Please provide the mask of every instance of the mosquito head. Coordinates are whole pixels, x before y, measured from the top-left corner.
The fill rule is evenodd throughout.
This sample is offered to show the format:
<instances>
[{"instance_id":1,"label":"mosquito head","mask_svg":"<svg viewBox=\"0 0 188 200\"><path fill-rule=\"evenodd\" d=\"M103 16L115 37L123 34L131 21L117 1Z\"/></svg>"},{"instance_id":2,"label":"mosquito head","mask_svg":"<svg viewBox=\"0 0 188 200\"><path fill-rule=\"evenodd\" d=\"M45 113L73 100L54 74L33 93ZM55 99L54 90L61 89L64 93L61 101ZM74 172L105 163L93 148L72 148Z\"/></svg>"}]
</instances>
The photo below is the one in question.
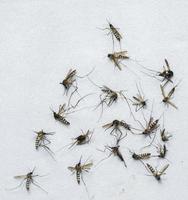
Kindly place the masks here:
<instances>
[{"instance_id":1,"label":"mosquito head","mask_svg":"<svg viewBox=\"0 0 188 200\"><path fill-rule=\"evenodd\" d=\"M108 58L112 58L113 56L113 54L108 54L107 56Z\"/></svg>"},{"instance_id":2,"label":"mosquito head","mask_svg":"<svg viewBox=\"0 0 188 200\"><path fill-rule=\"evenodd\" d=\"M155 177L159 182L161 180L161 176L158 174L156 174Z\"/></svg>"}]
</instances>

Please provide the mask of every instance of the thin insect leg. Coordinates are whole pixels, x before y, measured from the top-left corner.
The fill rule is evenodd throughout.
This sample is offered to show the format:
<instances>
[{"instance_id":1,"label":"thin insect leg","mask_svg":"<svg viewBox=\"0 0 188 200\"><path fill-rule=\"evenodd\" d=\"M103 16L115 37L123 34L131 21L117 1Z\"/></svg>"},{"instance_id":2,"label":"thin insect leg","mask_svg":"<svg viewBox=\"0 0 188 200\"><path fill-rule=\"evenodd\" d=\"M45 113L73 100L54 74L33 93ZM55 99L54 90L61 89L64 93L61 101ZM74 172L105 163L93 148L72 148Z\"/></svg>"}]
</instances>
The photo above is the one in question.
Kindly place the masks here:
<instances>
[{"instance_id":1,"label":"thin insect leg","mask_svg":"<svg viewBox=\"0 0 188 200\"><path fill-rule=\"evenodd\" d=\"M146 148L150 146L151 146L155 139L157 134L157 132L155 132L155 136L154 134L152 141L147 145L141 148L141 150Z\"/></svg>"},{"instance_id":2,"label":"thin insect leg","mask_svg":"<svg viewBox=\"0 0 188 200\"><path fill-rule=\"evenodd\" d=\"M49 193L40 186L36 183L37 182L32 179L31 181L33 185L34 185L40 189L47 194Z\"/></svg>"},{"instance_id":3,"label":"thin insect leg","mask_svg":"<svg viewBox=\"0 0 188 200\"><path fill-rule=\"evenodd\" d=\"M97 166L102 162L110 157L113 153L111 152L109 155L98 162L95 167Z\"/></svg>"},{"instance_id":4,"label":"thin insect leg","mask_svg":"<svg viewBox=\"0 0 188 200\"><path fill-rule=\"evenodd\" d=\"M71 94L68 101L68 107L69 107L72 97L75 92L77 92L78 88L76 85L75 89Z\"/></svg>"},{"instance_id":5,"label":"thin insect leg","mask_svg":"<svg viewBox=\"0 0 188 200\"><path fill-rule=\"evenodd\" d=\"M80 174L81 178L81 179L84 185L89 199L90 199L89 191L88 191L85 181L84 181L82 173Z\"/></svg>"},{"instance_id":6,"label":"thin insect leg","mask_svg":"<svg viewBox=\"0 0 188 200\"><path fill-rule=\"evenodd\" d=\"M113 48L112 51L114 51L114 37L112 32L110 32L111 34L113 44Z\"/></svg>"},{"instance_id":7,"label":"thin insect leg","mask_svg":"<svg viewBox=\"0 0 188 200\"><path fill-rule=\"evenodd\" d=\"M92 74L95 69L95 67L93 67L92 70L83 76L81 76L75 75L79 78L83 78L87 77L91 74Z\"/></svg>"},{"instance_id":8,"label":"thin insect leg","mask_svg":"<svg viewBox=\"0 0 188 200\"><path fill-rule=\"evenodd\" d=\"M41 145L42 148L43 146L44 150L46 150L51 157L56 161L54 157L54 153L49 147L45 145Z\"/></svg>"},{"instance_id":9,"label":"thin insect leg","mask_svg":"<svg viewBox=\"0 0 188 200\"><path fill-rule=\"evenodd\" d=\"M24 178L19 185L13 188L7 189L5 189L9 191L14 190L22 186L24 182L27 178Z\"/></svg>"}]
</instances>

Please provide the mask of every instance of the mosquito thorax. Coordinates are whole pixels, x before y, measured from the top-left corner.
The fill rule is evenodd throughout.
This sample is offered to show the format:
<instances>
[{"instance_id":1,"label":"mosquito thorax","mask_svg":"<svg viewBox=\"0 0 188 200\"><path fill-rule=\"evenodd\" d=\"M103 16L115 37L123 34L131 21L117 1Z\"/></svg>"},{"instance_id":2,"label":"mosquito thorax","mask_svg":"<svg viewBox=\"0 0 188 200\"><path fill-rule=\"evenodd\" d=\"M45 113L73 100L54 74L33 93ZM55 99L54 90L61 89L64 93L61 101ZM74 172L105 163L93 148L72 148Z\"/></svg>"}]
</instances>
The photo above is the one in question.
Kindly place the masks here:
<instances>
[{"instance_id":1,"label":"mosquito thorax","mask_svg":"<svg viewBox=\"0 0 188 200\"><path fill-rule=\"evenodd\" d=\"M112 125L114 126L118 126L119 124L119 120L113 120Z\"/></svg>"}]
</instances>

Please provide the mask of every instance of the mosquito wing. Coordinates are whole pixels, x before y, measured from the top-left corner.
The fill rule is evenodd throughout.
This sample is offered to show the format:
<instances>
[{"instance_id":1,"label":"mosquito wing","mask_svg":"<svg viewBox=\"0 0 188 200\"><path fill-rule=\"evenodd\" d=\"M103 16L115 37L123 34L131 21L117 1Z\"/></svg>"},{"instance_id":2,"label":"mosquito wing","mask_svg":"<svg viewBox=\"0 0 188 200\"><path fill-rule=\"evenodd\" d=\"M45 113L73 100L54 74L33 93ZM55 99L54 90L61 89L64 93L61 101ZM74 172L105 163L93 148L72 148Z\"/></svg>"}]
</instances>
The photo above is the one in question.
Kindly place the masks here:
<instances>
[{"instance_id":1,"label":"mosquito wing","mask_svg":"<svg viewBox=\"0 0 188 200\"><path fill-rule=\"evenodd\" d=\"M82 170L86 170L91 168L93 165L93 163L87 163L89 164L82 165Z\"/></svg>"},{"instance_id":2,"label":"mosquito wing","mask_svg":"<svg viewBox=\"0 0 188 200\"><path fill-rule=\"evenodd\" d=\"M103 128L110 128L111 127L113 123L112 122L107 124L106 124L101 127Z\"/></svg>"},{"instance_id":3,"label":"mosquito wing","mask_svg":"<svg viewBox=\"0 0 188 200\"><path fill-rule=\"evenodd\" d=\"M168 62L166 58L165 61L168 71L169 69L170 71L170 67Z\"/></svg>"},{"instance_id":4,"label":"mosquito wing","mask_svg":"<svg viewBox=\"0 0 188 200\"><path fill-rule=\"evenodd\" d=\"M128 56L128 51L122 51L118 52L114 52L115 57L124 56L128 57L126 56Z\"/></svg>"},{"instance_id":5,"label":"mosquito wing","mask_svg":"<svg viewBox=\"0 0 188 200\"><path fill-rule=\"evenodd\" d=\"M19 176L14 176L14 178L19 179L24 179L28 176L26 175L17 175Z\"/></svg>"},{"instance_id":6,"label":"mosquito wing","mask_svg":"<svg viewBox=\"0 0 188 200\"><path fill-rule=\"evenodd\" d=\"M165 96L164 89L162 85L160 85L161 91L164 98L165 98Z\"/></svg>"},{"instance_id":7,"label":"mosquito wing","mask_svg":"<svg viewBox=\"0 0 188 200\"><path fill-rule=\"evenodd\" d=\"M72 166L68 167L68 168L71 172L75 171L75 167L70 167Z\"/></svg>"},{"instance_id":8,"label":"mosquito wing","mask_svg":"<svg viewBox=\"0 0 188 200\"><path fill-rule=\"evenodd\" d=\"M159 172L161 176L166 170L169 166L169 164L165 165Z\"/></svg>"}]
</instances>

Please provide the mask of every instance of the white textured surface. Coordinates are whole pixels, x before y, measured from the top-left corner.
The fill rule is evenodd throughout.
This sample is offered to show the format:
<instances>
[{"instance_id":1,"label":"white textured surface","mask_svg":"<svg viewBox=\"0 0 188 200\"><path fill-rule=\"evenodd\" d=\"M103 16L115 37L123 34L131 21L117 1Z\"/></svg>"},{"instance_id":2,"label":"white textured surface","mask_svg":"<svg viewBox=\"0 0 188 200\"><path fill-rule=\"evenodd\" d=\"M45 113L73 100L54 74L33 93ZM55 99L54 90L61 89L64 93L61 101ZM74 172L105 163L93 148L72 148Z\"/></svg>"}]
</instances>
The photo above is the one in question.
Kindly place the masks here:
<instances>
[{"instance_id":1,"label":"white textured surface","mask_svg":"<svg viewBox=\"0 0 188 200\"><path fill-rule=\"evenodd\" d=\"M88 109L70 116L72 125L69 129L54 121L50 111L50 107L56 108L67 99L63 95L63 90L59 83L72 65L78 70L81 76L95 67L96 71L90 77L100 85L106 84L116 90L126 89L130 97L136 92L135 81L139 78L125 68L121 73L107 60L106 56L112 48L111 38L96 27L106 27L106 19L110 20L115 26L119 27L123 35L122 48L128 50L131 56L141 61L145 65L160 70L166 56L175 73L175 82L182 81L175 94L174 101L180 109L177 111L170 107L165 113L165 126L173 133L173 137L168 144L168 158L171 163L166 175L160 184L154 178L146 176L147 172L141 164L132 160L126 147L136 150L143 146L144 139L140 136L134 136L130 135L123 141L121 150L129 167L125 169L121 162L112 157L84 176L91 197L95 199L127 200L140 199L164 200L186 199L188 195L187 190L188 186L187 135L188 125L187 127L188 94L186 86L188 83L187 79L188 25L188 2L184 0L166 0L162 1L150 0L125 0L117 1L109 0L101 1L97 0L93 1L83 0L78 1L66 0L0 0L0 110L1 114L0 127L1 144L0 149L0 200L7 200L54 200L67 199L71 200L88 199L84 186L78 186L74 176L71 176L67 167L75 164L79 160L81 153L86 160L90 155L95 164L108 154L97 151L96 147L102 149L104 144L113 144L113 139L100 126L116 118L132 123L128 108L124 102L120 102L104 112L102 120L97 124L99 113ZM70 151L65 150L56 154L57 162L53 161L44 151L36 152L34 148L34 135L33 130L39 130L43 128L46 131L55 131L57 135L53 137L51 148L55 151L70 142L72 137L78 136L81 129L96 128L91 144L74 148ZM161 96L158 82L140 73L141 68L132 61L126 63L128 67L138 74L145 94L150 101L150 108L152 99L155 99L154 116L158 117L165 108L161 103ZM16 186L20 182L13 179L13 176L26 173L30 170L36 165L36 173L49 175L38 179L39 184L48 191L48 195L33 186L29 195L23 187L13 191L6 191L6 189ZM92 91L97 93L86 100L87 105L94 105L98 100L98 90L86 80L82 79L79 83L80 93L83 95ZM151 159L150 163L160 167L169 161Z\"/></svg>"}]
</instances>

